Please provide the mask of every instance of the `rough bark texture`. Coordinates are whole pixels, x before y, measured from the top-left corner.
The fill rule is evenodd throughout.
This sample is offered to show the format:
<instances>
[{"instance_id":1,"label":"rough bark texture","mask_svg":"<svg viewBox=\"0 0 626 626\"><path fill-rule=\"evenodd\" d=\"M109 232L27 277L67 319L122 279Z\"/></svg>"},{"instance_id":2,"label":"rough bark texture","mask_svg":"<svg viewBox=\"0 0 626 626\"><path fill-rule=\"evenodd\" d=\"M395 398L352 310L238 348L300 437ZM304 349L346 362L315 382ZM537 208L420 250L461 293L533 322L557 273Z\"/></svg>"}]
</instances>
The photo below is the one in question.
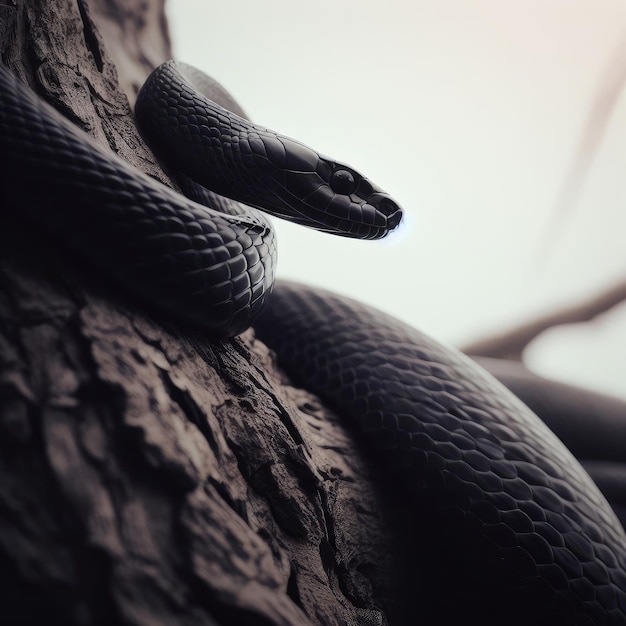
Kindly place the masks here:
<instances>
[{"instance_id":1,"label":"rough bark texture","mask_svg":"<svg viewBox=\"0 0 626 626\"><path fill-rule=\"evenodd\" d=\"M252 333L217 344L149 313L29 224L20 222L18 206L0 210L0 624L292 624L381 624L394 613L390 600L390 537L371 465L342 424L313 397L291 388L273 366L270 354ZM136 166L167 181L135 129L128 100L152 66L170 54L162 1L122 0L0 0L0 51L3 60L49 102L86 131Z\"/></svg>"}]
</instances>

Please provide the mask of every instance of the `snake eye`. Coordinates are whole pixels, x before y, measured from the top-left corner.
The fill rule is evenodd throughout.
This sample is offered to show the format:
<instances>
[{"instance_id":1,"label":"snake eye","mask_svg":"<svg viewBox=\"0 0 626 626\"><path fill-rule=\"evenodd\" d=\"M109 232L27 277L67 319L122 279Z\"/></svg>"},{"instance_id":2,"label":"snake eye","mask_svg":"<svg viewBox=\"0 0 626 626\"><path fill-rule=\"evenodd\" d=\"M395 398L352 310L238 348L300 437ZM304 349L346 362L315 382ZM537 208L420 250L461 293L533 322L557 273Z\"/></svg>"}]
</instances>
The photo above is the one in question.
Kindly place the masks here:
<instances>
[{"instance_id":1,"label":"snake eye","mask_svg":"<svg viewBox=\"0 0 626 626\"><path fill-rule=\"evenodd\" d=\"M332 175L330 181L331 189L336 193L347 195L351 194L354 190L356 185L353 174L347 170L343 169L337 169Z\"/></svg>"}]
</instances>

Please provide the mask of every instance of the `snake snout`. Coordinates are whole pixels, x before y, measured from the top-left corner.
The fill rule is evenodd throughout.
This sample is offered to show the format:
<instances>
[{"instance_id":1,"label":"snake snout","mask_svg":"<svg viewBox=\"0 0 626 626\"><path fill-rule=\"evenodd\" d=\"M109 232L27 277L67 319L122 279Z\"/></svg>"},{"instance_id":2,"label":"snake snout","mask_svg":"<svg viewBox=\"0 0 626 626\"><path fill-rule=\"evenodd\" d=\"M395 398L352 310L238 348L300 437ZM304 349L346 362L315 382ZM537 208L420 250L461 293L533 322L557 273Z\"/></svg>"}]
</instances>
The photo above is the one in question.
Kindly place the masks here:
<instances>
[{"instance_id":1,"label":"snake snout","mask_svg":"<svg viewBox=\"0 0 626 626\"><path fill-rule=\"evenodd\" d=\"M385 193L374 193L368 200L368 204L374 207L377 212L381 213L386 223L388 232L391 232L399 226L403 218L403 210L396 201L391 198L392 197Z\"/></svg>"}]
</instances>

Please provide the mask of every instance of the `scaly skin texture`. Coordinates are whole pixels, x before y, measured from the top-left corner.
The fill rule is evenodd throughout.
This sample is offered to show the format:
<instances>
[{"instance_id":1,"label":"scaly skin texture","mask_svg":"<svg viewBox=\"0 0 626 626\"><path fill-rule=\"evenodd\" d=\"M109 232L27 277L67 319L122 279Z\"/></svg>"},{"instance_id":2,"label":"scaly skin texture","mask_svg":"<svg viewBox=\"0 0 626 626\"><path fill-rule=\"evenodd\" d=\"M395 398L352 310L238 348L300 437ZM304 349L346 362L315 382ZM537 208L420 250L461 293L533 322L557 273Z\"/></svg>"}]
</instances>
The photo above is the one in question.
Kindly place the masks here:
<instances>
[{"instance_id":1,"label":"scaly skin texture","mask_svg":"<svg viewBox=\"0 0 626 626\"><path fill-rule=\"evenodd\" d=\"M269 307L255 324L257 335L277 352L279 363L309 389L352 422L391 463L414 507L415 528L411 539L423 547L414 566L425 570L425 580L417 604L433 618L471 617L479 623L560 624L626 624L626 536L607 503L576 460L540 420L503 387L469 359L385 314L337 295L289 283L278 283Z\"/></svg>"},{"instance_id":2,"label":"scaly skin texture","mask_svg":"<svg viewBox=\"0 0 626 626\"><path fill-rule=\"evenodd\" d=\"M260 311L271 289L274 278L276 251L272 226L256 211L234 219L197 204L141 173L90 139L39 98L0 63L0 171L2 175L0 198L3 207L19 207L20 213L16 217L26 219L36 227L43 227L85 259L114 280L161 310L205 329L216 336L235 335L245 330Z\"/></svg>"},{"instance_id":3,"label":"scaly skin texture","mask_svg":"<svg viewBox=\"0 0 626 626\"><path fill-rule=\"evenodd\" d=\"M559 624L626 624L626 537L607 504L576 461L537 418L473 363L379 312L331 294L292 285L279 286L270 311L259 320L257 330L292 373L354 423L390 461L406 491L407 508L416 525L407 545L419 547L413 569L422 572L416 619L424 615L439 622L468 618L482 623ZM271 290L275 261L273 230L255 211L236 216L205 209L147 178L89 140L0 66L0 198L3 207L21 207L24 218L52 233L109 276L154 306L216 335L238 334L255 319ZM165 147L175 153L174 138L193 137L181 150L183 160L200 155L209 158L207 178L203 178L204 166L186 174L205 185L219 169L226 179L214 188L300 222L311 220L311 226L348 236L381 237L400 222L401 211L390 198L346 166L327 160L298 143L234 117L212 105L203 119L202 99L170 63L149 102L158 104L152 124L171 117L177 132L164 130Z\"/></svg>"}]
</instances>

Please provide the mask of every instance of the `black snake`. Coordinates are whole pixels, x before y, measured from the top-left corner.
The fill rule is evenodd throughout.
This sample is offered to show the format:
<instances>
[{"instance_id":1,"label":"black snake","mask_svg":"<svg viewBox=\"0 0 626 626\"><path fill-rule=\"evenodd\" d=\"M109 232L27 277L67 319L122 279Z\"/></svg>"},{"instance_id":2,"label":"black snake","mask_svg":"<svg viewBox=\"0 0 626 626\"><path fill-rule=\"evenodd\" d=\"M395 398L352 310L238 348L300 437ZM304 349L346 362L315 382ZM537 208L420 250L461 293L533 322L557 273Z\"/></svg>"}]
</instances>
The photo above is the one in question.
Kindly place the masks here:
<instances>
[{"instance_id":1,"label":"black snake","mask_svg":"<svg viewBox=\"0 0 626 626\"><path fill-rule=\"evenodd\" d=\"M42 226L126 288L175 318L204 328L214 336L236 335L253 323L257 334L275 350L281 363L296 378L351 421L387 457L409 493L416 525L413 537L423 549L423 588L414 590L416 598L444 623L448 614L489 623L550 624L626 624L626 537L609 506L574 458L539 419L478 366L395 319L346 298L294 284L278 283L267 308L275 270L275 244L271 225L257 211L223 203L226 215L199 205L142 174L89 139L0 64L0 170L2 207L16 207L32 223ZM182 170L189 178L219 194L321 230L352 237L380 238L399 224L402 213L396 202L356 171L291 140L234 115L196 92L205 79L195 70L169 62L154 72L138 96L136 112L141 128L169 167Z\"/></svg>"}]
</instances>

